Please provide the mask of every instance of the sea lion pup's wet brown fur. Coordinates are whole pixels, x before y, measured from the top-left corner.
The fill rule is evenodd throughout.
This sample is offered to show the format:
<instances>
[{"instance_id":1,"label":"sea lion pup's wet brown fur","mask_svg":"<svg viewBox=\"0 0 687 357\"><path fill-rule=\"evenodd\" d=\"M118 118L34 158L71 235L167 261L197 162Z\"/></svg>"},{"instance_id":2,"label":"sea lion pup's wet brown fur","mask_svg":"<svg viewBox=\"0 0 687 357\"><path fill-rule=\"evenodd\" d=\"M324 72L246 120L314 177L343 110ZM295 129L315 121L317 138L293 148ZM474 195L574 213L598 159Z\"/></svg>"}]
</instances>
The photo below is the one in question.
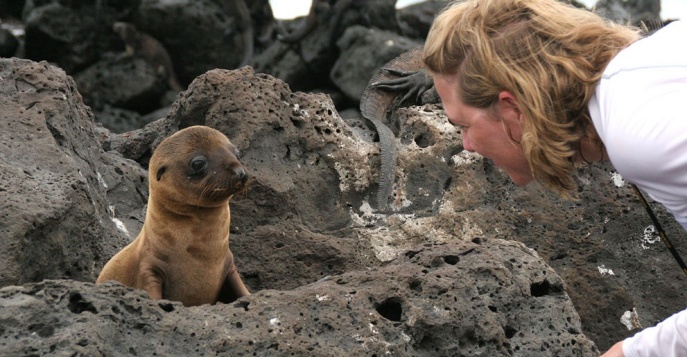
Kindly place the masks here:
<instances>
[{"instance_id":1,"label":"sea lion pup's wet brown fur","mask_svg":"<svg viewBox=\"0 0 687 357\"><path fill-rule=\"evenodd\" d=\"M214 129L202 126L193 126L180 131L165 139L155 150L149 163L149 179L150 195L144 224L137 238L111 259L102 270L97 283L115 279L125 285L146 290L152 298L179 301L187 306L198 305L220 301L227 302L249 294L236 269L229 246L230 209L228 203L233 194L245 189L247 178L244 168L237 158L237 150L224 134Z\"/></svg>"}]
</instances>

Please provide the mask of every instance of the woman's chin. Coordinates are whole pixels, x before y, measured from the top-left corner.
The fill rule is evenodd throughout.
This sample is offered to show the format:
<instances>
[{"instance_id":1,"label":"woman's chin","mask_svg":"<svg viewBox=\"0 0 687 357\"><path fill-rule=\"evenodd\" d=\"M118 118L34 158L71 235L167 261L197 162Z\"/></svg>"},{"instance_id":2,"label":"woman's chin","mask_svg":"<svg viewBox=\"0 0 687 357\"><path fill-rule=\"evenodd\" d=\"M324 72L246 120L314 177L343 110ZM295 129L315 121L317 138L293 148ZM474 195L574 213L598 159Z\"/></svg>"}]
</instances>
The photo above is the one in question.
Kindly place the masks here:
<instances>
[{"instance_id":1,"label":"woman's chin","mask_svg":"<svg viewBox=\"0 0 687 357\"><path fill-rule=\"evenodd\" d=\"M530 174L520 175L520 174L508 172L508 174L514 184L518 186L524 186L530 183L534 180L533 176Z\"/></svg>"}]
</instances>

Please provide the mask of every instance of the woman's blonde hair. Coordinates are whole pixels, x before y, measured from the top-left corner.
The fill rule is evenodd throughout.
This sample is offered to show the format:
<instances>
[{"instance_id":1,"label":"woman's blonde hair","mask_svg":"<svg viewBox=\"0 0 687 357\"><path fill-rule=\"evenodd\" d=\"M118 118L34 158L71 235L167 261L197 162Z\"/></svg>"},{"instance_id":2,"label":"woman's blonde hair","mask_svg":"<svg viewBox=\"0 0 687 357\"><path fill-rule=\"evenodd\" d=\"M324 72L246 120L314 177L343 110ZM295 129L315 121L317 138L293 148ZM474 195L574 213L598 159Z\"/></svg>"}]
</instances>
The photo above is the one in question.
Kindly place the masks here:
<instances>
[{"instance_id":1,"label":"woman's blonde hair","mask_svg":"<svg viewBox=\"0 0 687 357\"><path fill-rule=\"evenodd\" d=\"M580 140L585 136L601 150L602 144L592 124L587 105L606 66L618 52L640 38L639 30L612 23L587 10L575 8L555 0L469 0L448 6L434 21L424 47L424 63L433 74L459 74L458 93L465 104L480 108L493 108L500 91L509 91L516 97L525 118L521 146L536 181L568 198L577 197L576 186L573 174L576 169L574 159L579 150Z\"/></svg>"}]
</instances>

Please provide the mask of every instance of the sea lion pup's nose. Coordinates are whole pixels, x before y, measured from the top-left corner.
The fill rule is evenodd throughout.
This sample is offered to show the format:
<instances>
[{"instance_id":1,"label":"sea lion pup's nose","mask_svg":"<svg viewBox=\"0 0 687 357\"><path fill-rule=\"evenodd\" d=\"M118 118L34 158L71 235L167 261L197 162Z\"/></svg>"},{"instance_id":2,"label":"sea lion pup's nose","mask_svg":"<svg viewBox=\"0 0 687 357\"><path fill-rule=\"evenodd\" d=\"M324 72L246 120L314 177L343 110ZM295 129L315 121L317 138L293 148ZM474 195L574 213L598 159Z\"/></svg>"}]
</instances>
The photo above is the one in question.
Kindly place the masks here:
<instances>
[{"instance_id":1,"label":"sea lion pup's nose","mask_svg":"<svg viewBox=\"0 0 687 357\"><path fill-rule=\"evenodd\" d=\"M238 179L244 182L248 179L248 176L244 169L244 168L239 166L239 167L234 168L233 170L235 174Z\"/></svg>"}]
</instances>

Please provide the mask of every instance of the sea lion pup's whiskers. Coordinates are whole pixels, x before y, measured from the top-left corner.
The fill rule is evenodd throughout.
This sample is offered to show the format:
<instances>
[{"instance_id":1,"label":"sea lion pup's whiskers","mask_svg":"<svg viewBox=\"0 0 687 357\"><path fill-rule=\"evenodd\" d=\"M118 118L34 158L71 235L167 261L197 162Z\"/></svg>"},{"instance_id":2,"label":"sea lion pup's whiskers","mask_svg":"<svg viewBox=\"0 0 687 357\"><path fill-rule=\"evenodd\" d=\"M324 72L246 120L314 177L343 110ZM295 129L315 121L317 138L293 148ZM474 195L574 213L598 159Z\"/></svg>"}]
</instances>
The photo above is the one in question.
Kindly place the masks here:
<instances>
[{"instance_id":1,"label":"sea lion pup's whiskers","mask_svg":"<svg viewBox=\"0 0 687 357\"><path fill-rule=\"evenodd\" d=\"M229 140L219 131L205 126L193 126L180 131L167 138L156 148L150 161L149 172L150 195L144 224L137 238L115 256L106 264L97 281L117 280L125 285L146 290L152 298L181 301L185 306L219 302L227 302L249 294L234 265L233 256L229 248L230 209L229 202L232 195L245 189L247 178L246 171L235 155L236 150ZM219 186L225 189L215 191Z\"/></svg>"}]
</instances>

